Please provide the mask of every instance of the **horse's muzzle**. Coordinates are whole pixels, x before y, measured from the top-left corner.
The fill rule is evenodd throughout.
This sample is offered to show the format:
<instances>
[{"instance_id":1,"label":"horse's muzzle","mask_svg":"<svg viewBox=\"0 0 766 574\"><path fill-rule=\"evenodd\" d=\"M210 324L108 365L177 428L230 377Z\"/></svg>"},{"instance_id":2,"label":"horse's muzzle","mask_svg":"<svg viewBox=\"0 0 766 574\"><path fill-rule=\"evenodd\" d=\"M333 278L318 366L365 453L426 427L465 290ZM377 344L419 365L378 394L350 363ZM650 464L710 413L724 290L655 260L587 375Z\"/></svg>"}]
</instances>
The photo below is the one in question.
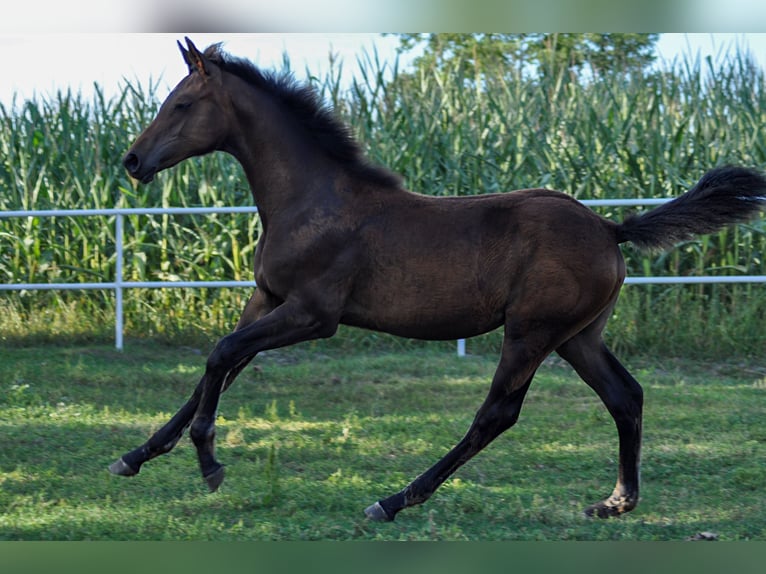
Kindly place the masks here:
<instances>
[{"instance_id":1,"label":"horse's muzzle","mask_svg":"<svg viewBox=\"0 0 766 574\"><path fill-rule=\"evenodd\" d=\"M154 176L154 170L150 170L142 172L142 163L139 157L134 152L128 152L123 159L123 165L131 177L145 184L151 182Z\"/></svg>"}]
</instances>

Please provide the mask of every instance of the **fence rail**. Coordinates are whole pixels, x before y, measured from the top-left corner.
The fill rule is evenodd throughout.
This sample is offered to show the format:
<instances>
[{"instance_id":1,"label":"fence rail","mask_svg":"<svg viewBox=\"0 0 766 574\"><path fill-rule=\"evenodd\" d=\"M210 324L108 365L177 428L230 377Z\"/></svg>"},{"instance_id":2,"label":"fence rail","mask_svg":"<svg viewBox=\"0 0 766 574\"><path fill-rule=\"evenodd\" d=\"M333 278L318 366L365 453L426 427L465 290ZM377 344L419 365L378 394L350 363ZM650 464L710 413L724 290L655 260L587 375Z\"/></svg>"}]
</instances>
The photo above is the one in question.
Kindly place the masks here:
<instances>
[{"instance_id":1,"label":"fence rail","mask_svg":"<svg viewBox=\"0 0 766 574\"><path fill-rule=\"evenodd\" d=\"M78 283L30 283L0 284L0 291L37 290L85 290L102 289L115 291L115 347L119 350L123 349L124 316L123 311L123 290L130 288L216 288L256 287L255 281L124 281L123 276L123 235L124 217L132 215L228 214L243 213L257 213L257 207L251 206L240 207L179 207L157 208L121 208L66 210L32 210L0 211L0 219L19 217L66 217L115 216L115 280L110 282ZM669 284L730 283L766 283L766 275L746 275L744 276L695 276L629 277L625 279L625 284ZM581 200L583 204L589 206L629 206L658 205L671 200L668 199L614 199L610 200ZM465 353L465 339L457 340L457 354L462 357Z\"/></svg>"}]
</instances>

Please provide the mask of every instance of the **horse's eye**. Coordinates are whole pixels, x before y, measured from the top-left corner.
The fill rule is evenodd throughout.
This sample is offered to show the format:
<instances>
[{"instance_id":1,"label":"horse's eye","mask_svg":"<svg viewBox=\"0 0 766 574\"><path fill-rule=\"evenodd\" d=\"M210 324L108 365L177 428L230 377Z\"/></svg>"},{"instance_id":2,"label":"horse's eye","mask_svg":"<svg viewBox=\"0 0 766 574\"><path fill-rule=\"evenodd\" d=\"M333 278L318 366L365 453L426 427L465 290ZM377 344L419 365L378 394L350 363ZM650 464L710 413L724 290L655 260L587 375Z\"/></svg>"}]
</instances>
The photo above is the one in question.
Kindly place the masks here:
<instances>
[{"instance_id":1,"label":"horse's eye","mask_svg":"<svg viewBox=\"0 0 766 574\"><path fill-rule=\"evenodd\" d=\"M190 108L192 104L191 102L179 102L175 104L174 109L181 111L186 110Z\"/></svg>"}]
</instances>

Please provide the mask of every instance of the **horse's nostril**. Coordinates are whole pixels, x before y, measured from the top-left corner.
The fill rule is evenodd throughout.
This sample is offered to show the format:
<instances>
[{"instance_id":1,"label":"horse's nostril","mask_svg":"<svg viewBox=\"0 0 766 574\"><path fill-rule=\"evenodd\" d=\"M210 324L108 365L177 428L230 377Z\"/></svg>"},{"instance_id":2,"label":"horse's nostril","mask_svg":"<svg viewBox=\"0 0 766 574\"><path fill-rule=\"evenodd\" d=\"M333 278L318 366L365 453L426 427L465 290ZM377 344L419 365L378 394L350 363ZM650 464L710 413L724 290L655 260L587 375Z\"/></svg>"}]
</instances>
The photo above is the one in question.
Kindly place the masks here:
<instances>
[{"instance_id":1,"label":"horse's nostril","mask_svg":"<svg viewBox=\"0 0 766 574\"><path fill-rule=\"evenodd\" d=\"M132 175L138 171L140 167L140 161L137 155L133 153L128 153L123 160L123 164L127 171Z\"/></svg>"}]
</instances>

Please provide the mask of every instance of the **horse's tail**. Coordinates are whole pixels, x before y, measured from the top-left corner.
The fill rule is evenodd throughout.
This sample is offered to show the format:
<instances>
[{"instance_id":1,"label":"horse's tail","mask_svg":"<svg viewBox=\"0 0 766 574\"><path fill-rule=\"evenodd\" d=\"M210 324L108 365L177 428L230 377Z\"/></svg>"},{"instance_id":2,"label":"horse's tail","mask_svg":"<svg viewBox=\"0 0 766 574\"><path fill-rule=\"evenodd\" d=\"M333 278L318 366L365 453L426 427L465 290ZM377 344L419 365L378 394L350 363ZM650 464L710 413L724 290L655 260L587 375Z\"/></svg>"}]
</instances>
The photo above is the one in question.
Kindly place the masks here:
<instances>
[{"instance_id":1,"label":"horse's tail","mask_svg":"<svg viewBox=\"0 0 766 574\"><path fill-rule=\"evenodd\" d=\"M693 188L675 199L645 213L630 217L617 226L617 243L631 242L641 249L666 249L679 242L697 235L712 233L730 224L748 221L760 211L766 209L766 177L754 169L726 166L713 169L706 173Z\"/></svg>"}]
</instances>

